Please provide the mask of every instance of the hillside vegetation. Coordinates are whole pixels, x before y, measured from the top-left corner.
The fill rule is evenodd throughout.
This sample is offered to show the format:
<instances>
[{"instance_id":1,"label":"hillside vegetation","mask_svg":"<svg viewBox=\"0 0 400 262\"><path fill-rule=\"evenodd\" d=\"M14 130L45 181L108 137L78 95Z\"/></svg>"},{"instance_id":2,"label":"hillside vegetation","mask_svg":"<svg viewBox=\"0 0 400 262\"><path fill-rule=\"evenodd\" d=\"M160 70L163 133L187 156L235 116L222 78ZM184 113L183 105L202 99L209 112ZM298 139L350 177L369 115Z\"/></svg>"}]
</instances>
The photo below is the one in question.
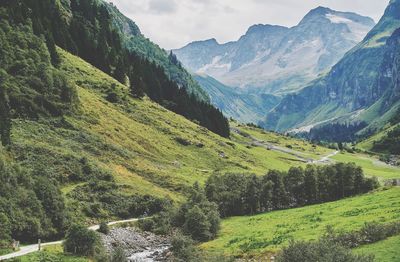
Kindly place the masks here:
<instances>
[{"instance_id":1,"label":"hillside vegetation","mask_svg":"<svg viewBox=\"0 0 400 262\"><path fill-rule=\"evenodd\" d=\"M331 225L337 230L352 231L360 229L367 222L374 222L385 223L399 220L400 208L400 188L392 188L392 189L380 191L364 195L335 202L300 208L273 212L252 216L227 218L223 221L220 235L216 240L203 244L202 247L206 249L218 251L223 251L229 254L258 256L268 253L274 253L282 247L288 244L290 239L303 240L316 240L326 231L326 226Z\"/></svg>"}]
</instances>

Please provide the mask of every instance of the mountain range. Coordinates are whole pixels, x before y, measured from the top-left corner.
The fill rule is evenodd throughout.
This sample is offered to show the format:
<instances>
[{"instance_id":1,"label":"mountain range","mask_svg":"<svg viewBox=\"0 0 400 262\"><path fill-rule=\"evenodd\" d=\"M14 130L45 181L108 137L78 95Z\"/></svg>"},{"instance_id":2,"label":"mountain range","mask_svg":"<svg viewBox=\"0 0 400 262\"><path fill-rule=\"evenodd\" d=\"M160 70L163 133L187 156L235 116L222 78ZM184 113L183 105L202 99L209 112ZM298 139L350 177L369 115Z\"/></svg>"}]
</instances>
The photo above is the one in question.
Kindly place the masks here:
<instances>
[{"instance_id":1,"label":"mountain range","mask_svg":"<svg viewBox=\"0 0 400 262\"><path fill-rule=\"evenodd\" d=\"M306 132L313 128L329 124L342 123L352 124L357 123L364 123L357 132L360 135L368 135L383 127L396 113L399 106L398 63L398 31L394 31L400 27L400 1L392 0L378 24L368 33L364 40L346 54L327 74L315 80L299 92L287 95L278 106L269 112L263 123L265 128L281 131Z\"/></svg>"},{"instance_id":2,"label":"mountain range","mask_svg":"<svg viewBox=\"0 0 400 262\"><path fill-rule=\"evenodd\" d=\"M221 44L214 39L190 43L184 47L173 51L186 68L195 73L207 74L226 85L252 93L264 93L280 95L301 89L307 83L328 70L343 57L345 53L361 41L375 24L372 19L353 13L335 11L322 6L312 10L303 18L299 24L291 28L273 25L254 25L237 41Z\"/></svg>"}]
</instances>

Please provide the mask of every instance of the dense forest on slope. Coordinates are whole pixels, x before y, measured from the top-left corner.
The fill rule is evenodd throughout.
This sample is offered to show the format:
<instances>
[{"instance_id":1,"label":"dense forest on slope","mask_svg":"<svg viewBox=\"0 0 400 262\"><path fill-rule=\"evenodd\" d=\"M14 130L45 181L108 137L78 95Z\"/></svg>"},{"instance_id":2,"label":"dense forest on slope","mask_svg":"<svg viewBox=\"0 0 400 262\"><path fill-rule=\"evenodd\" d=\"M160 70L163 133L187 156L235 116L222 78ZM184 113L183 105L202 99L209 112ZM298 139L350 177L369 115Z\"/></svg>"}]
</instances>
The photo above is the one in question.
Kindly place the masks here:
<instances>
[{"instance_id":1,"label":"dense forest on slope","mask_svg":"<svg viewBox=\"0 0 400 262\"><path fill-rule=\"evenodd\" d=\"M350 142L355 141L359 138L356 133L361 130L368 125L364 122L358 123L330 123L326 125L318 126L311 129L309 133L305 133L304 136L312 141L338 142Z\"/></svg>"},{"instance_id":2,"label":"dense forest on slope","mask_svg":"<svg viewBox=\"0 0 400 262\"><path fill-rule=\"evenodd\" d=\"M188 85L184 86L186 80L176 81L178 76L170 77L171 73L166 73L165 66L154 59L148 57L141 53L137 53L125 44L125 37L119 32L109 7L105 3L94 0L74 1L6 1L1 4L9 10L4 18L17 25L30 21L35 35L44 39L47 45L53 66L57 66L59 59L55 50L55 44L81 57L106 73L111 75L122 83L127 83L131 86L132 94L140 97L146 94L152 99L160 103L169 109L199 123L222 136L229 137L229 125L227 120L220 111L216 109L201 97L201 92L197 93ZM165 55L171 65L183 71L175 57Z\"/></svg>"}]
</instances>

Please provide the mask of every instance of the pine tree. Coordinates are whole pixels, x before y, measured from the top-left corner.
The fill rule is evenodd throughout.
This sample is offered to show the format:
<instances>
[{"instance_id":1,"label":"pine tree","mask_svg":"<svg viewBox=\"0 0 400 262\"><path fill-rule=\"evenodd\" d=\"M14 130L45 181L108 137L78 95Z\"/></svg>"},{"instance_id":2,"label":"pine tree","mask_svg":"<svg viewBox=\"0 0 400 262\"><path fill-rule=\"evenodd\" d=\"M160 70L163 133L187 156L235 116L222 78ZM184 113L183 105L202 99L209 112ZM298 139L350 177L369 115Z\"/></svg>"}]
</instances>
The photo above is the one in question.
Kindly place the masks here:
<instances>
[{"instance_id":1,"label":"pine tree","mask_svg":"<svg viewBox=\"0 0 400 262\"><path fill-rule=\"evenodd\" d=\"M307 204L312 204L317 203L318 188L317 173L315 166L308 165L305 170L304 186L305 192L305 199Z\"/></svg>"},{"instance_id":2,"label":"pine tree","mask_svg":"<svg viewBox=\"0 0 400 262\"><path fill-rule=\"evenodd\" d=\"M0 130L1 142L3 146L8 146L11 142L11 123L10 108L8 103L8 99L5 88L0 82Z\"/></svg>"}]
</instances>

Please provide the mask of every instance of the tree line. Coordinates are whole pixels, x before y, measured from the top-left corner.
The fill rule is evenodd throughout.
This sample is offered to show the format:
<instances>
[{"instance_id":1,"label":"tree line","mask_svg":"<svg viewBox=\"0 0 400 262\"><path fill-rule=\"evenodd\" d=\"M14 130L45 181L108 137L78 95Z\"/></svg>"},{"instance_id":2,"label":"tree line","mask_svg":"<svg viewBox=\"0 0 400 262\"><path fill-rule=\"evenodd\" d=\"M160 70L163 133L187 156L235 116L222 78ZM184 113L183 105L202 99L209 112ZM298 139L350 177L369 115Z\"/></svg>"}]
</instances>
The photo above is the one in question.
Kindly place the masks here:
<instances>
[{"instance_id":1,"label":"tree line","mask_svg":"<svg viewBox=\"0 0 400 262\"><path fill-rule=\"evenodd\" d=\"M362 169L354 164L349 164L337 163L339 164L318 167L318 166L309 165L304 169L300 167L293 167L287 172L282 172L274 170L269 171L266 175L262 176L238 174L213 175L208 178L205 185L205 192L208 200L217 204L222 217L254 214L258 213L303 206L337 200L356 195L368 192L378 187L379 184L375 178L366 178L363 173Z\"/></svg>"},{"instance_id":2,"label":"tree line","mask_svg":"<svg viewBox=\"0 0 400 262\"><path fill-rule=\"evenodd\" d=\"M309 133L305 135L305 136L312 141L338 142L350 142L354 141L359 138L356 133L366 127L368 123L362 122L357 122L355 123L334 123L312 128Z\"/></svg>"},{"instance_id":3,"label":"tree line","mask_svg":"<svg viewBox=\"0 0 400 262\"><path fill-rule=\"evenodd\" d=\"M60 59L56 51L55 44L82 58L124 84L130 82L131 91L134 96L140 97L146 94L153 100L173 111L191 120L196 121L201 125L218 134L225 137L229 136L229 122L220 111L208 103L203 101L194 94L188 91L188 87L180 84L176 80L171 80L164 67L151 59L127 47L123 40L123 36L118 32L111 15L110 11L105 4L95 0L71 0L69 5L65 3L51 0L35 1L24 0L20 1L4 0L0 5L7 8L7 14L6 19L17 25L31 22L34 34L43 38L49 52L52 64L56 67L59 63ZM174 56L169 55L170 64L177 63Z\"/></svg>"}]
</instances>

